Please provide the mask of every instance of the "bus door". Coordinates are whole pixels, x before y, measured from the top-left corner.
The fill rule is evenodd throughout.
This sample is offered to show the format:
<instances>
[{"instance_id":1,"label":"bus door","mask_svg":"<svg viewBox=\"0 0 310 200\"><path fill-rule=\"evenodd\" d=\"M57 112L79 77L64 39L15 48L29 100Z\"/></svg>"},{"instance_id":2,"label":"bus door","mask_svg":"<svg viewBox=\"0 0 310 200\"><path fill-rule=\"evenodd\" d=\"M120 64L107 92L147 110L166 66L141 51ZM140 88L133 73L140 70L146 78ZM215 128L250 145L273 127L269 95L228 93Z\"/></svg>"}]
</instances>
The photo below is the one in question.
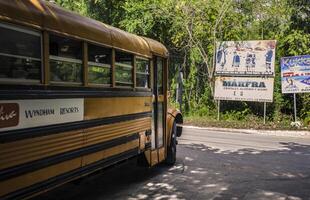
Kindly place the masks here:
<instances>
[{"instance_id":1,"label":"bus door","mask_svg":"<svg viewBox=\"0 0 310 200\"><path fill-rule=\"evenodd\" d=\"M153 74L153 105L152 116L153 121L152 124L152 149L154 150L156 149L157 158L157 162L161 161L161 156L163 159L164 151L164 126L165 118L164 111L165 107L164 96L164 63L164 59L160 57L154 57ZM152 153L152 157L153 157L154 157L155 153ZM156 162L153 158L152 158L152 162ZM161 155L158 154L163 154Z\"/></svg>"}]
</instances>

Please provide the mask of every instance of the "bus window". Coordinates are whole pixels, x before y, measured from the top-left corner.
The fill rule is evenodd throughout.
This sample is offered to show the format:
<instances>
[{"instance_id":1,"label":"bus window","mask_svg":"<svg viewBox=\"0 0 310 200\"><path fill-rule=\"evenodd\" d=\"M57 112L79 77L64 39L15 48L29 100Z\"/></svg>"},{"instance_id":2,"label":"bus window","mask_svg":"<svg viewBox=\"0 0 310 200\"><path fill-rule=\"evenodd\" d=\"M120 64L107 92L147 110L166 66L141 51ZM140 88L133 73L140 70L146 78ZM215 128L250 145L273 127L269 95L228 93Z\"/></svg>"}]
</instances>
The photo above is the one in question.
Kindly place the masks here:
<instances>
[{"instance_id":1,"label":"bus window","mask_svg":"<svg viewBox=\"0 0 310 200\"><path fill-rule=\"evenodd\" d=\"M1 65L0 72L0 80L4 80L8 81L17 79L32 80L40 81L41 69L41 34L37 32L0 23L0 61Z\"/></svg>"},{"instance_id":2,"label":"bus window","mask_svg":"<svg viewBox=\"0 0 310 200\"><path fill-rule=\"evenodd\" d=\"M92 84L111 84L111 63L112 49L110 49L90 44L88 44L88 82Z\"/></svg>"},{"instance_id":3,"label":"bus window","mask_svg":"<svg viewBox=\"0 0 310 200\"><path fill-rule=\"evenodd\" d=\"M157 83L158 95L162 95L163 93L163 59L159 57L157 57Z\"/></svg>"},{"instance_id":4,"label":"bus window","mask_svg":"<svg viewBox=\"0 0 310 200\"><path fill-rule=\"evenodd\" d=\"M123 86L132 87L133 83L132 73L133 69L133 55L131 54L116 51L115 56L115 78L116 86Z\"/></svg>"},{"instance_id":5,"label":"bus window","mask_svg":"<svg viewBox=\"0 0 310 200\"><path fill-rule=\"evenodd\" d=\"M150 64L149 60L145 59L137 58L136 61L136 86L138 87L145 88L149 88L150 86L149 82L150 76Z\"/></svg>"},{"instance_id":6,"label":"bus window","mask_svg":"<svg viewBox=\"0 0 310 200\"><path fill-rule=\"evenodd\" d=\"M153 93L155 96L156 101L153 104L153 114L152 118L154 119L152 123L153 123L152 136L152 142L153 142L155 138L156 145L151 146L158 148L163 146L164 144L164 109L163 92L163 62L163 58L157 57L155 57L154 70L153 89Z\"/></svg>"},{"instance_id":7,"label":"bus window","mask_svg":"<svg viewBox=\"0 0 310 200\"><path fill-rule=\"evenodd\" d=\"M157 112L158 128L158 147L162 147L163 146L163 142L164 126L164 117L163 115L164 111L163 102L158 102L157 107L158 111Z\"/></svg>"},{"instance_id":8,"label":"bus window","mask_svg":"<svg viewBox=\"0 0 310 200\"><path fill-rule=\"evenodd\" d=\"M157 105L157 125L158 143L157 142L158 146L159 147L163 146L163 142L164 124L164 117L163 112L164 114L164 108L162 100L160 102L159 100L159 96L162 96L163 94L163 58L159 57L157 57L156 64L157 82L156 80L157 88L157 92L158 98Z\"/></svg>"},{"instance_id":9,"label":"bus window","mask_svg":"<svg viewBox=\"0 0 310 200\"><path fill-rule=\"evenodd\" d=\"M56 82L60 82L81 83L82 81L82 43L79 41L67 38L54 35L50 35L50 68L51 72L50 75L51 81Z\"/></svg>"}]
</instances>

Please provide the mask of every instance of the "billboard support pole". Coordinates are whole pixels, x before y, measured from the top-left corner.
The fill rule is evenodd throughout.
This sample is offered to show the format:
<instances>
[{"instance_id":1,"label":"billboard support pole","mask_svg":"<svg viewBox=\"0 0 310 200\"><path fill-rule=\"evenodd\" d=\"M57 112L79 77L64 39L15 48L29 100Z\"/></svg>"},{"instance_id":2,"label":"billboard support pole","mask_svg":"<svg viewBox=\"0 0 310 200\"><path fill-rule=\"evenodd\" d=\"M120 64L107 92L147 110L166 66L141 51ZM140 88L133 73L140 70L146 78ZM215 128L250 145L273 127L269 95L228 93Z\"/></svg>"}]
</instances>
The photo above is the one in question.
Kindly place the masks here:
<instances>
[{"instance_id":1,"label":"billboard support pole","mask_svg":"<svg viewBox=\"0 0 310 200\"><path fill-rule=\"evenodd\" d=\"M264 124L266 124L266 104L268 103L264 102Z\"/></svg>"},{"instance_id":2,"label":"billboard support pole","mask_svg":"<svg viewBox=\"0 0 310 200\"><path fill-rule=\"evenodd\" d=\"M176 95L175 100L177 104L179 101L178 96L179 98L179 83L177 83L176 86Z\"/></svg>"},{"instance_id":3,"label":"billboard support pole","mask_svg":"<svg viewBox=\"0 0 310 200\"><path fill-rule=\"evenodd\" d=\"M264 112L263 110L264 114L264 126L266 123L266 104L268 103L264 102ZM262 30L262 35L263 33L263 28ZM264 77L267 79L267 76ZM263 35L262 36L263 38Z\"/></svg>"},{"instance_id":4,"label":"billboard support pole","mask_svg":"<svg viewBox=\"0 0 310 200\"><path fill-rule=\"evenodd\" d=\"M217 119L219 122L220 116L220 100L218 100L218 107L217 105L218 109Z\"/></svg>"},{"instance_id":5,"label":"billboard support pole","mask_svg":"<svg viewBox=\"0 0 310 200\"><path fill-rule=\"evenodd\" d=\"M296 93L292 94L294 95L294 119L296 123L297 121L297 115L296 102Z\"/></svg>"}]
</instances>

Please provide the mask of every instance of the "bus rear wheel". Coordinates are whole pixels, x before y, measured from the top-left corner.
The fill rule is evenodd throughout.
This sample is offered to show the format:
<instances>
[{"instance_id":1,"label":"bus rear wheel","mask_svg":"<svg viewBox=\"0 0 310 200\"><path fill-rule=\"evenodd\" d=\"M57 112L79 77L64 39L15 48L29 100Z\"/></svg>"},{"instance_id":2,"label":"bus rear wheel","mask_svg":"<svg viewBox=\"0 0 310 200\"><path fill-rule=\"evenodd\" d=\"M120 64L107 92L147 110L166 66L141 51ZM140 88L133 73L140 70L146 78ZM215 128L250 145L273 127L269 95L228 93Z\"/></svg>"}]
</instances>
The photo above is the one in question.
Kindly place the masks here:
<instances>
[{"instance_id":1,"label":"bus rear wheel","mask_svg":"<svg viewBox=\"0 0 310 200\"><path fill-rule=\"evenodd\" d=\"M176 122L174 121L171 135L171 139L170 144L167 149L167 159L166 157L165 163L168 165L174 165L176 161L176 152L177 138L176 140L177 136L176 131L177 130L176 126Z\"/></svg>"}]
</instances>

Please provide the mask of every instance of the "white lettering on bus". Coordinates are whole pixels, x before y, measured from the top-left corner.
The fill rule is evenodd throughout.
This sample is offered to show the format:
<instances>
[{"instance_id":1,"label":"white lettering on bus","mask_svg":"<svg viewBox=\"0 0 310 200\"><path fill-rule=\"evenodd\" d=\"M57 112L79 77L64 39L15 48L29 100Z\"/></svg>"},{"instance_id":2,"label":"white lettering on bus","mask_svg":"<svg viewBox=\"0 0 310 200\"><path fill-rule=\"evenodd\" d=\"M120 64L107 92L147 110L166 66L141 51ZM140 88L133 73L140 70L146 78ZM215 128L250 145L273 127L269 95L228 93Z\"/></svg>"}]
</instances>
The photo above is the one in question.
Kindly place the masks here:
<instances>
[{"instance_id":1,"label":"white lettering on bus","mask_svg":"<svg viewBox=\"0 0 310 200\"><path fill-rule=\"evenodd\" d=\"M25 110L26 119L27 118L31 118L39 116L41 116L54 115L55 113L54 109L40 109L36 110Z\"/></svg>"},{"instance_id":2,"label":"white lettering on bus","mask_svg":"<svg viewBox=\"0 0 310 200\"><path fill-rule=\"evenodd\" d=\"M16 112L14 110L12 111L8 114L9 113L4 113L4 108L2 105L0 108L0 120L2 121L6 121L11 119L15 117L16 116Z\"/></svg>"}]
</instances>

